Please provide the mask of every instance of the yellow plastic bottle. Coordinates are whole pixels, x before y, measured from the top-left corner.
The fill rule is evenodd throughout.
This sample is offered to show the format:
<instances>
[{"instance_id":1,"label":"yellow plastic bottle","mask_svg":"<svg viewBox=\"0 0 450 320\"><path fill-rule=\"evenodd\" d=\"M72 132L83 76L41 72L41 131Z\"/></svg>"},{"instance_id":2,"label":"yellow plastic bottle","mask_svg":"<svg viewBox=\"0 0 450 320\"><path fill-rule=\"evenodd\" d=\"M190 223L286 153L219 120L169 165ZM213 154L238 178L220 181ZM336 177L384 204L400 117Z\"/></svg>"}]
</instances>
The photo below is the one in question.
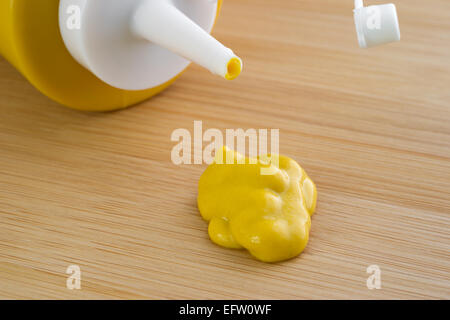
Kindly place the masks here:
<instances>
[{"instance_id":1,"label":"yellow plastic bottle","mask_svg":"<svg viewBox=\"0 0 450 320\"><path fill-rule=\"evenodd\" d=\"M183 70L174 70L172 76L163 82L153 86L137 89L121 88L101 80L95 73L95 68L80 61L86 53L82 51L77 52L73 47L79 39L71 39L71 30L67 31L67 39L63 39L62 27L60 20L63 14L76 14L72 6L94 7L99 5L100 0L72 0L72 4L67 0L6 0L0 0L0 53L12 64L40 91L47 96L63 105L80 110L97 111L108 111L127 107L154 96L166 88L177 79ZM225 78L232 78L238 75L241 69L240 59L233 57L226 67L235 74L227 74ZM148 39L138 39L140 45L150 46L151 39L155 38L169 49L173 49L173 43L166 43L164 37L158 38L158 34L148 34ZM140 27L141 37L147 37L146 30L145 17L133 17L136 31ZM144 5L153 6L152 0L108 0L112 3L133 3L136 7ZM219 12L222 0L218 0L214 8L214 17L210 26L211 30ZM141 16L153 8L139 8ZM83 37L90 35L92 30L84 30ZM189 61L192 55L188 50L185 56ZM176 53L183 55L185 50L175 50ZM181 9L171 13L180 15ZM174 3L181 4L182 0L175 0ZM130 81L134 79L132 75L127 75ZM82 25L84 29L90 27L87 21L86 26ZM195 37L191 37L189 41L197 41ZM114 61L117 65L121 65L122 61ZM148 76L152 76L152 72L147 72ZM85 16L81 21L85 24ZM78 53L80 59L76 59ZM101 65L101 61L96 64Z\"/></svg>"}]
</instances>

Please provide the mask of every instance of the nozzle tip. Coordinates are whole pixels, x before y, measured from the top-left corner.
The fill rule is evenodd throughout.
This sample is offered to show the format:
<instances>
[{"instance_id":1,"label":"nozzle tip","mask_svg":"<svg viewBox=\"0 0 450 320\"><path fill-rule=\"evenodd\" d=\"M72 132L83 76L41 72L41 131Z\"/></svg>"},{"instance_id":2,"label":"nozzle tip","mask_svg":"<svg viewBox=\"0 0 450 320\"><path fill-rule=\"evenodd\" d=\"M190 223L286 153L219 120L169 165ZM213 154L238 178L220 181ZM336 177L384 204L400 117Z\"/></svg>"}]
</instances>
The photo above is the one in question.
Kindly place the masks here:
<instances>
[{"instance_id":1,"label":"nozzle tip","mask_svg":"<svg viewBox=\"0 0 450 320\"><path fill-rule=\"evenodd\" d=\"M227 65L227 74L225 75L225 79L230 80L232 80L238 77L240 74L242 70L242 63L241 59L237 58L238 57L234 57L230 59Z\"/></svg>"}]
</instances>

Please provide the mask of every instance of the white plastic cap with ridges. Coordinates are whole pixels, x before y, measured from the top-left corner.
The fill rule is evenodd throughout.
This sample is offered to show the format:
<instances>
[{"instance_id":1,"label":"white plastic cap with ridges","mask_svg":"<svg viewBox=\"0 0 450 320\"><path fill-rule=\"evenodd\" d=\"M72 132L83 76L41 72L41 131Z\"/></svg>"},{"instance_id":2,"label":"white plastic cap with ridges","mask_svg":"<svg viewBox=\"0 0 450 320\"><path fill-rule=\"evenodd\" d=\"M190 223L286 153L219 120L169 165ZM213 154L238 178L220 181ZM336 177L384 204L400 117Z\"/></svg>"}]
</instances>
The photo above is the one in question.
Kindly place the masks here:
<instances>
[{"instance_id":1,"label":"white plastic cap with ridges","mask_svg":"<svg viewBox=\"0 0 450 320\"><path fill-rule=\"evenodd\" d=\"M230 80L239 75L242 68L242 60L210 35L216 16L218 3L214 0L76 0L60 0L59 24L63 40L70 53L77 61L103 81L114 87L127 90L140 90L152 88L167 82L185 69L191 61L204 67L213 73ZM80 19L80 26L73 23L75 18Z\"/></svg>"},{"instance_id":2,"label":"white plastic cap with ridges","mask_svg":"<svg viewBox=\"0 0 450 320\"><path fill-rule=\"evenodd\" d=\"M391 42L400 41L400 30L396 8L394 4L375 5L364 7L362 0L355 0L354 18L358 41L360 48L368 48Z\"/></svg>"}]
</instances>

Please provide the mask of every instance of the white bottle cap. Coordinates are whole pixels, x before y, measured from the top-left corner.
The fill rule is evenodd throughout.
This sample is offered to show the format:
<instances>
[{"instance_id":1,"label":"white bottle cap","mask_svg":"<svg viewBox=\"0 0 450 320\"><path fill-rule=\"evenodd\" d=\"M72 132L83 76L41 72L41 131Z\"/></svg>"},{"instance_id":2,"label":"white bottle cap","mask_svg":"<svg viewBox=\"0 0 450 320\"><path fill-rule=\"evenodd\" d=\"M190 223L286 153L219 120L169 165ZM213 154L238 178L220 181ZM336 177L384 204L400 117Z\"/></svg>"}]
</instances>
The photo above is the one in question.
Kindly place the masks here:
<instances>
[{"instance_id":1,"label":"white bottle cap","mask_svg":"<svg viewBox=\"0 0 450 320\"><path fill-rule=\"evenodd\" d=\"M362 48L367 48L383 44L400 40L400 30L396 8L394 4L376 5L365 7L364 8L362 0L355 0L354 18L359 46Z\"/></svg>"},{"instance_id":2,"label":"white bottle cap","mask_svg":"<svg viewBox=\"0 0 450 320\"><path fill-rule=\"evenodd\" d=\"M59 23L63 40L71 55L81 64L106 83L114 87L127 90L140 90L152 88L167 82L183 71L188 65L192 61L227 79L234 79L242 70L242 60L210 35L219 8L216 0L60 0Z\"/></svg>"}]
</instances>

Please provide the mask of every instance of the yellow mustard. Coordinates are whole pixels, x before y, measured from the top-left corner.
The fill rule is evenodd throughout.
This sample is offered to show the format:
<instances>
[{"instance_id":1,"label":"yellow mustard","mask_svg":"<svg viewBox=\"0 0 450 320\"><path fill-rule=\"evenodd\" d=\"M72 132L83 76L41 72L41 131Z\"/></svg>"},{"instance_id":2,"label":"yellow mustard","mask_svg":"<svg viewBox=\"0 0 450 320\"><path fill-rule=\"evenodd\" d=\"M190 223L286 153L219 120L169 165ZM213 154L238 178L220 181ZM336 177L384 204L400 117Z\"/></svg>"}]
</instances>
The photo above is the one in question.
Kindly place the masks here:
<instances>
[{"instance_id":1,"label":"yellow mustard","mask_svg":"<svg viewBox=\"0 0 450 320\"><path fill-rule=\"evenodd\" d=\"M315 212L317 194L315 185L302 168L293 160L284 156L279 156L279 162L278 166L264 160L268 156L257 158L247 158L239 153L224 147L216 156L215 160L205 171L202 175L199 182L198 207L203 218L209 222L208 232L212 241L221 246L229 248L245 248L255 257L261 261L270 262L280 261L292 258L300 254L307 245L311 223L310 217ZM270 166L271 175L263 175L261 169ZM234 158L234 163L228 160Z\"/></svg>"}]
</instances>

